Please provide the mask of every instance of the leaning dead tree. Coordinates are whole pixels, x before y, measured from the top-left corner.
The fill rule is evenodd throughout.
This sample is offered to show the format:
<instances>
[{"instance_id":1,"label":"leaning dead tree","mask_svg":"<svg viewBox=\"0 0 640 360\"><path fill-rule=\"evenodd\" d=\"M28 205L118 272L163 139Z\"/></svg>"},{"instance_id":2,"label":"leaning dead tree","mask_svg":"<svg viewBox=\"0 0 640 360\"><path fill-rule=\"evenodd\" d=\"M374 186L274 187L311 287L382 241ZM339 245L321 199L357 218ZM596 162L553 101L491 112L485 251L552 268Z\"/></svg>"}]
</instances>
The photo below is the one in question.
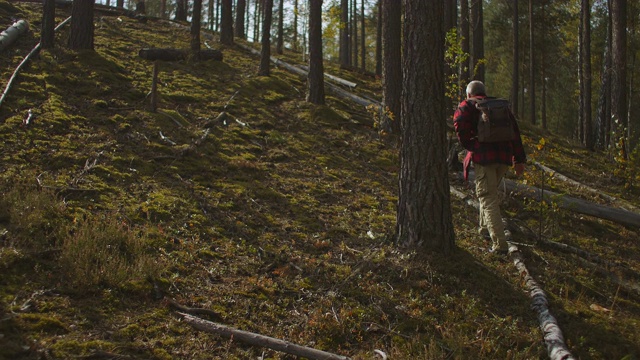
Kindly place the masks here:
<instances>
[{"instance_id":1,"label":"leaning dead tree","mask_svg":"<svg viewBox=\"0 0 640 360\"><path fill-rule=\"evenodd\" d=\"M244 331L206 320L187 314L178 312L182 316L184 321L199 330L220 335L226 338L230 338L251 345L269 348L278 351L313 360L350 360L347 357L295 344L271 337L255 333Z\"/></svg>"}]
</instances>

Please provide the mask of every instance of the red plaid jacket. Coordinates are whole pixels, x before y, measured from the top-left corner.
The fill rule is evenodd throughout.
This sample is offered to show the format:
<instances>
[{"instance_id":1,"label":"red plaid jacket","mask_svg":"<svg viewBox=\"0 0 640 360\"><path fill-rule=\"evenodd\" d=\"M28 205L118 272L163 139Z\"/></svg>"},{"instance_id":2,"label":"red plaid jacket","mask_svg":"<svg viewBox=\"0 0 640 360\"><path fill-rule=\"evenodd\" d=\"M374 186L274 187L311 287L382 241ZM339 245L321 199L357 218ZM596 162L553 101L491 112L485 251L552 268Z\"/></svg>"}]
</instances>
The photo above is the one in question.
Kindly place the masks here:
<instances>
[{"instance_id":1,"label":"red plaid jacket","mask_svg":"<svg viewBox=\"0 0 640 360\"><path fill-rule=\"evenodd\" d=\"M526 162L526 156L522 142L517 121L514 120L516 136L515 140L511 141L491 143L481 143L477 141L477 126L480 115L480 111L475 106L473 102L467 99L461 102L458 106L454 114L454 126L458 139L464 148L469 151L465 160L465 179L467 173L469 160L478 164L486 164L499 163L509 165ZM477 98L484 98L487 96L477 96Z\"/></svg>"}]
</instances>

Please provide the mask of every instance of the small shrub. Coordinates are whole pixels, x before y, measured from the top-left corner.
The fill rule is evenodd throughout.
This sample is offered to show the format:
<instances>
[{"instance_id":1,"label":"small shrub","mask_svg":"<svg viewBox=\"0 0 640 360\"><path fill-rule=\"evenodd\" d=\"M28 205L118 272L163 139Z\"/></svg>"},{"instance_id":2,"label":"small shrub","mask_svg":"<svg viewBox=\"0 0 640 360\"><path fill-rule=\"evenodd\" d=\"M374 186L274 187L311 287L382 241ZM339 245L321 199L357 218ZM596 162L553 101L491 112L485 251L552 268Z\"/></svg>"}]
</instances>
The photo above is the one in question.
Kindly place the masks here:
<instances>
[{"instance_id":1,"label":"small shrub","mask_svg":"<svg viewBox=\"0 0 640 360\"><path fill-rule=\"evenodd\" d=\"M117 287L129 282L156 276L160 271L161 265L153 255L148 252L148 240L142 231L132 231L126 225L114 218L93 218L89 217L79 221L75 229L64 242L61 253L60 262L63 271L67 276L69 285L79 288L100 285L111 287Z\"/></svg>"},{"instance_id":2,"label":"small shrub","mask_svg":"<svg viewBox=\"0 0 640 360\"><path fill-rule=\"evenodd\" d=\"M65 232L64 225L66 221L64 216L65 210L65 204L57 198L53 191L21 185L11 187L4 191L0 197L0 222L5 223L9 236L15 241L15 245L21 248L36 251L46 250L55 246Z\"/></svg>"}]
</instances>

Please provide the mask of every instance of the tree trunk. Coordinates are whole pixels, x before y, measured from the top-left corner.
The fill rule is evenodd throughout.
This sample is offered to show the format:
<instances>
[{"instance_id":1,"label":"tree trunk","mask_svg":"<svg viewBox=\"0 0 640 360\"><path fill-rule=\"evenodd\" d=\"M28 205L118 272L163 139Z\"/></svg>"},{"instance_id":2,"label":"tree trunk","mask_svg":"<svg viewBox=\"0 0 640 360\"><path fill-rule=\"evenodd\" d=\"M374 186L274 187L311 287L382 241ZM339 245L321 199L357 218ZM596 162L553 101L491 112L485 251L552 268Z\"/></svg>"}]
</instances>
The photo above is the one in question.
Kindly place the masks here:
<instances>
[{"instance_id":1,"label":"tree trunk","mask_svg":"<svg viewBox=\"0 0 640 360\"><path fill-rule=\"evenodd\" d=\"M264 0L263 9L262 38L261 43L261 58L260 67L258 75L263 76L270 76L271 39L270 41L271 31L272 18L273 6L273 0Z\"/></svg>"},{"instance_id":2,"label":"tree trunk","mask_svg":"<svg viewBox=\"0 0 640 360\"><path fill-rule=\"evenodd\" d=\"M237 0L236 9L235 26L234 30L235 32L235 37L242 39L246 39L245 22L246 0Z\"/></svg>"},{"instance_id":3,"label":"tree trunk","mask_svg":"<svg viewBox=\"0 0 640 360\"><path fill-rule=\"evenodd\" d=\"M376 68L375 72L377 76L382 76L382 24L383 20L382 11L382 6L383 0L378 0L377 3L377 12L378 10L377 19L376 47L375 60Z\"/></svg>"},{"instance_id":4,"label":"tree trunk","mask_svg":"<svg viewBox=\"0 0 640 360\"><path fill-rule=\"evenodd\" d=\"M234 41L233 34L233 19L232 4L232 0L221 0L221 19L220 38L220 42L225 45L233 45Z\"/></svg>"},{"instance_id":5,"label":"tree trunk","mask_svg":"<svg viewBox=\"0 0 640 360\"><path fill-rule=\"evenodd\" d=\"M612 44L613 48L612 55L613 69L616 69L612 73L612 92L611 96L612 102L612 117L617 120L617 125L613 130L616 137L613 141L621 142L621 150L623 158L627 159L628 155L625 138L626 138L625 129L628 125L627 108L627 88L626 84L627 74L627 34L626 30L627 20L627 0L611 0L612 9L613 35Z\"/></svg>"},{"instance_id":6,"label":"tree trunk","mask_svg":"<svg viewBox=\"0 0 640 360\"><path fill-rule=\"evenodd\" d=\"M540 50L541 56L541 97L541 124L543 129L547 130L547 94L546 96L547 85L545 64L546 56L546 50L543 45ZM542 26L541 35L542 39L541 43L544 44L546 43L546 32L545 9L548 0L544 0L541 5L542 21L541 28Z\"/></svg>"},{"instance_id":7,"label":"tree trunk","mask_svg":"<svg viewBox=\"0 0 640 360\"><path fill-rule=\"evenodd\" d=\"M402 78L402 69L400 65L402 61L402 52L401 48L402 40L402 25L401 21L402 11L402 3L394 0L382 0L383 6L383 23L382 27L383 43L383 70L382 83L384 113L381 120L381 126L384 131L396 134L400 133L401 114Z\"/></svg>"},{"instance_id":8,"label":"tree trunk","mask_svg":"<svg viewBox=\"0 0 640 360\"><path fill-rule=\"evenodd\" d=\"M483 0L471 0L471 10L470 25L472 29L472 49L471 56L472 60L471 65L473 66L472 73L473 79L485 82L484 47L483 13Z\"/></svg>"},{"instance_id":9,"label":"tree trunk","mask_svg":"<svg viewBox=\"0 0 640 360\"><path fill-rule=\"evenodd\" d=\"M94 4L95 0L74 0L72 7L72 15L69 40L68 44L70 49L77 50L94 50L94 23L93 18Z\"/></svg>"},{"instance_id":10,"label":"tree trunk","mask_svg":"<svg viewBox=\"0 0 640 360\"><path fill-rule=\"evenodd\" d=\"M364 0L361 0L361 13L360 17L361 23L361 68L364 73L366 70L366 43L365 20L365 5Z\"/></svg>"},{"instance_id":11,"label":"tree trunk","mask_svg":"<svg viewBox=\"0 0 640 360\"><path fill-rule=\"evenodd\" d=\"M201 17L202 5L202 0L194 0L193 7L193 11L190 32L191 36L191 40L190 47L193 52L199 52L201 47L200 42Z\"/></svg>"},{"instance_id":12,"label":"tree trunk","mask_svg":"<svg viewBox=\"0 0 640 360\"><path fill-rule=\"evenodd\" d=\"M592 70L591 61L591 6L589 0L582 0L583 25L583 43L584 55L583 62L584 68L583 72L584 86L584 114L583 116L584 124L583 128L584 132L583 138L585 147L589 150L594 150L592 128L592 113L591 109L592 97L592 81L591 74Z\"/></svg>"},{"instance_id":13,"label":"tree trunk","mask_svg":"<svg viewBox=\"0 0 640 360\"><path fill-rule=\"evenodd\" d=\"M444 51L443 2L439 0L406 0L404 12L403 92L400 158L399 192L396 233L398 244L402 246L422 246L447 255L453 251L455 238L450 206L450 194L448 177L446 136L447 128L445 116L444 81Z\"/></svg>"},{"instance_id":14,"label":"tree trunk","mask_svg":"<svg viewBox=\"0 0 640 360\"><path fill-rule=\"evenodd\" d=\"M124 8L124 0L117 0L116 2L116 6L119 8Z\"/></svg>"},{"instance_id":15,"label":"tree trunk","mask_svg":"<svg viewBox=\"0 0 640 360\"><path fill-rule=\"evenodd\" d=\"M173 18L177 21L187 21L187 9L186 11L187 5L187 0L176 0L176 7L175 18Z\"/></svg>"},{"instance_id":16,"label":"tree trunk","mask_svg":"<svg viewBox=\"0 0 640 360\"><path fill-rule=\"evenodd\" d=\"M519 75L519 65L520 61L519 54L519 23L518 0L513 0L512 23L513 34L512 43L512 49L513 47L512 56L513 57L512 64L512 75L511 100L512 108L515 113L517 118L518 113Z\"/></svg>"},{"instance_id":17,"label":"tree trunk","mask_svg":"<svg viewBox=\"0 0 640 360\"><path fill-rule=\"evenodd\" d=\"M530 107L530 120L532 124L536 124L536 101L535 78L535 57L534 30L534 19L533 4L534 0L529 0L529 47L530 45L529 58L530 62L529 67L529 87Z\"/></svg>"},{"instance_id":18,"label":"tree trunk","mask_svg":"<svg viewBox=\"0 0 640 360\"><path fill-rule=\"evenodd\" d=\"M294 52L299 50L298 37L298 15L299 9L298 4L298 0L294 0L294 10L293 31L293 48Z\"/></svg>"},{"instance_id":19,"label":"tree trunk","mask_svg":"<svg viewBox=\"0 0 640 360\"><path fill-rule=\"evenodd\" d=\"M469 12L468 0L460 0L460 27L461 49L464 54L470 55L470 35ZM459 96L463 99L465 90L464 87L469 83L470 77L470 59L468 55L460 64L459 73L459 80L462 85L460 88L460 92Z\"/></svg>"},{"instance_id":20,"label":"tree trunk","mask_svg":"<svg viewBox=\"0 0 640 360\"><path fill-rule=\"evenodd\" d=\"M55 33L55 0L44 0L43 7L43 13L41 29L41 47L44 49L49 49L54 47Z\"/></svg>"},{"instance_id":21,"label":"tree trunk","mask_svg":"<svg viewBox=\"0 0 640 360\"><path fill-rule=\"evenodd\" d=\"M322 0L309 0L309 52L310 56L309 60L308 89L307 101L314 104L321 105L325 105L324 80L323 58L322 43Z\"/></svg>"},{"instance_id":22,"label":"tree trunk","mask_svg":"<svg viewBox=\"0 0 640 360\"><path fill-rule=\"evenodd\" d=\"M352 32L351 38L352 46L353 51L350 63L351 67L357 68L358 60L358 31L357 10L357 0L353 0L351 8Z\"/></svg>"},{"instance_id":23,"label":"tree trunk","mask_svg":"<svg viewBox=\"0 0 640 360\"><path fill-rule=\"evenodd\" d=\"M283 54L284 40L284 0L279 0L278 17L278 24L276 52L277 54L281 55Z\"/></svg>"},{"instance_id":24,"label":"tree trunk","mask_svg":"<svg viewBox=\"0 0 640 360\"><path fill-rule=\"evenodd\" d=\"M339 42L339 62L342 67L347 67L350 65L349 58L350 47L349 46L350 41L349 38L349 0L341 0L341 15L340 19Z\"/></svg>"}]
</instances>

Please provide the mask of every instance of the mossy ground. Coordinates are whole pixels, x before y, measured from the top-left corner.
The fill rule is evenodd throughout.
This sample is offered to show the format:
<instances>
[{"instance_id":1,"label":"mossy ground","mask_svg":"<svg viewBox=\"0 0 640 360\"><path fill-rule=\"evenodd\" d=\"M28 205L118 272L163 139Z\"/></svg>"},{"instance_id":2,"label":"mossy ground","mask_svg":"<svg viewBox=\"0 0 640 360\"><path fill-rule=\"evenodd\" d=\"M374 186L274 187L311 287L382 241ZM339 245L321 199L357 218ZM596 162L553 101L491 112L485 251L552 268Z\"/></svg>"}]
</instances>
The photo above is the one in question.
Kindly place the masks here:
<instances>
[{"instance_id":1,"label":"mossy ground","mask_svg":"<svg viewBox=\"0 0 640 360\"><path fill-rule=\"evenodd\" d=\"M96 13L96 52L72 52L65 49L66 30L60 31L56 50L42 52L24 71L0 110L0 162L4 207L24 210L24 218L11 209L0 213L0 358L23 359L121 356L150 359L203 359L292 358L270 350L252 347L198 331L184 324L159 295L170 297L187 306L213 309L224 324L360 359L373 359L373 349L381 349L395 359L438 358L530 359L546 357L536 318L517 272L511 263L488 256L476 232L476 212L454 198L453 205L458 248L449 259L419 250L398 249L393 242L398 165L396 141L353 119L363 115L347 102L329 95L327 107L316 107L304 102L305 80L274 67L271 77L257 77L258 61L240 48L223 46L224 62L177 62L160 64L159 112L148 112L152 64L137 57L140 47L188 47L189 27L163 20L141 21ZM620 264L620 275L640 273L637 230L520 200L507 199L504 210L524 230L515 233L531 271L544 288L571 350L581 359L639 357L639 294L628 293L569 255L536 245L535 234L579 247ZM101 277L89 287L87 278L70 279L63 258L65 243L92 222L103 231L130 230L143 244L142 250L119 249L137 265L151 255L157 265L137 269L118 284ZM613 173L614 166L607 155L591 153L523 124L528 147L537 160L591 186L638 205L638 187L626 188ZM7 50L0 60L4 80L38 40L40 6L0 1L0 17L6 25L11 17L27 17L33 31ZM367 96L379 94L379 80L349 73L328 64L329 72L359 83L358 91ZM226 122L209 125L223 110L229 115ZM585 197L554 181L554 189ZM206 33L204 40L217 48L216 36ZM539 174L531 170L526 181L536 184ZM29 110L35 115L27 126L22 123ZM299 56L288 52L286 60L293 63ZM548 140L545 148L536 149L542 137ZM452 172L451 183L462 187ZM59 9L59 21L67 15ZM640 278L625 278L637 284Z\"/></svg>"}]
</instances>

